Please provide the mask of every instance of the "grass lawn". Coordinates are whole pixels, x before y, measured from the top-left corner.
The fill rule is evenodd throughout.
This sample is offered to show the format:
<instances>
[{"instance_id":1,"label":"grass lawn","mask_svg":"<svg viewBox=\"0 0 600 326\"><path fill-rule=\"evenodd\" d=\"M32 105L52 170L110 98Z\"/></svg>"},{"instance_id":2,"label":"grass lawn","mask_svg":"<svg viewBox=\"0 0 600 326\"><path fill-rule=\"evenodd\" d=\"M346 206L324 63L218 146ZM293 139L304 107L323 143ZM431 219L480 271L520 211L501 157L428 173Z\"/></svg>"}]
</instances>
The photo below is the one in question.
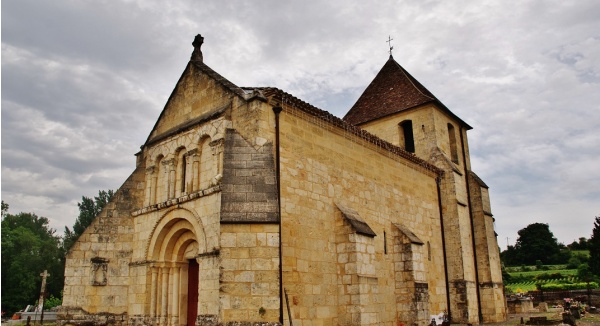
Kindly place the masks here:
<instances>
[{"instance_id":1,"label":"grass lawn","mask_svg":"<svg viewBox=\"0 0 600 326\"><path fill-rule=\"evenodd\" d=\"M509 272L510 276L514 278L527 278L527 280L523 280L519 282L509 283L505 285L506 289L515 293L525 293L529 291L535 291L537 288L536 283L547 283L557 281L553 279L551 280L539 280L535 279L537 275L546 274L550 274L559 273L566 278L577 277L577 270L573 269L556 269L554 270L545 270L521 272Z\"/></svg>"},{"instance_id":2,"label":"grass lawn","mask_svg":"<svg viewBox=\"0 0 600 326\"><path fill-rule=\"evenodd\" d=\"M577 274L577 270L575 269L557 269L555 270L549 270L529 271L509 272L510 275L515 277L522 276L534 278L538 275L547 273L548 274L560 273L564 276L576 276Z\"/></svg>"}]
</instances>

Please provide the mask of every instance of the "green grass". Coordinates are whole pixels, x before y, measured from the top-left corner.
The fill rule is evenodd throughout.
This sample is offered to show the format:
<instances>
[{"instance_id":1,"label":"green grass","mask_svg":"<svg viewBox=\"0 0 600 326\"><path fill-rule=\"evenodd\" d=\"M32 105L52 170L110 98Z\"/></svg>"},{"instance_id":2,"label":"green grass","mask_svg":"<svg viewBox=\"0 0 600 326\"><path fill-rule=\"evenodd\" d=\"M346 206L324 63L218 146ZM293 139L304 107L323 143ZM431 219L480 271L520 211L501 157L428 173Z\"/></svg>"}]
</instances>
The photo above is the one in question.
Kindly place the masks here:
<instances>
[{"instance_id":1,"label":"green grass","mask_svg":"<svg viewBox=\"0 0 600 326\"><path fill-rule=\"evenodd\" d=\"M507 292L520 293L525 293L531 291L535 291L537 288L535 283L529 283L531 284L525 283L515 283L513 284L509 284L505 285L505 288L509 291Z\"/></svg>"},{"instance_id":2,"label":"green grass","mask_svg":"<svg viewBox=\"0 0 600 326\"><path fill-rule=\"evenodd\" d=\"M542 270L536 271L520 272L509 272L509 276L510 275L514 277L518 277L521 276L534 278L538 275L546 273L548 274L559 273L563 275L564 276L573 276L577 275L577 270L575 269L557 269L555 270Z\"/></svg>"},{"instance_id":3,"label":"green grass","mask_svg":"<svg viewBox=\"0 0 600 326\"><path fill-rule=\"evenodd\" d=\"M521 293L538 290L536 284L560 283L568 280L572 282L577 282L577 269L565 269L566 265L556 265L554 266L548 266L553 268L562 267L562 269L535 270L527 271L520 271L521 269L519 266L517 271L509 272L509 274L513 279L513 283L505 284L505 288L510 292ZM556 274L559 273L564 277L542 280L544 279L536 279L537 275L548 274Z\"/></svg>"},{"instance_id":4,"label":"green grass","mask_svg":"<svg viewBox=\"0 0 600 326\"><path fill-rule=\"evenodd\" d=\"M533 291L537 290L537 284L542 284L561 283L565 281L577 282L577 279L574 277L570 277L566 278L559 279L539 280L532 280L515 283L506 284L505 287L509 290L516 293L524 293L529 291Z\"/></svg>"},{"instance_id":5,"label":"green grass","mask_svg":"<svg viewBox=\"0 0 600 326\"><path fill-rule=\"evenodd\" d=\"M527 268L530 271L536 271L536 267L537 266L534 265L530 266L513 266L505 267L505 270L510 273L519 272L523 271L523 267ZM560 264L556 265L545 265L543 266L549 270L540 270L540 272L551 272L549 271L555 272L557 271L566 269L567 265L565 264Z\"/></svg>"}]
</instances>

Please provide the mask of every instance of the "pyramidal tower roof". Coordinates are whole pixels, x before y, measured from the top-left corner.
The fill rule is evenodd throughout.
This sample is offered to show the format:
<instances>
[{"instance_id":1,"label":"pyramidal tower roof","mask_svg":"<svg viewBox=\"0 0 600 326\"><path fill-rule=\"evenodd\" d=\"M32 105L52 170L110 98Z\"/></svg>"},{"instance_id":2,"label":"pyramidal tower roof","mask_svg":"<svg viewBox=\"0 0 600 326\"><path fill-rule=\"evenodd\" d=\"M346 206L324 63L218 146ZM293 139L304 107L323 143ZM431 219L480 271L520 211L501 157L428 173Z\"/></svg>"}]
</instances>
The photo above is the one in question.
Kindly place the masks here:
<instances>
[{"instance_id":1,"label":"pyramidal tower roof","mask_svg":"<svg viewBox=\"0 0 600 326\"><path fill-rule=\"evenodd\" d=\"M354 125L358 125L425 104L430 103L435 103L444 111L448 113L469 129L471 129L471 127L455 115L428 90L393 59L391 54L389 59L343 119L347 122Z\"/></svg>"}]
</instances>

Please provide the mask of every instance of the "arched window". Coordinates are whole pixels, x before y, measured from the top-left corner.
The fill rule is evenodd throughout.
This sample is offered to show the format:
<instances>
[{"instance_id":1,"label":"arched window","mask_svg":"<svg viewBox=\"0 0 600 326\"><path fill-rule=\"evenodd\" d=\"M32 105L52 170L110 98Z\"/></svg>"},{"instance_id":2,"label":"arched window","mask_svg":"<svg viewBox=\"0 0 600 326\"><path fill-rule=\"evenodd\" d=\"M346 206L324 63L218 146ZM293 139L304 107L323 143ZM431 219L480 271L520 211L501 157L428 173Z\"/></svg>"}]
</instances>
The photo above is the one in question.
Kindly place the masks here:
<instances>
[{"instance_id":1,"label":"arched window","mask_svg":"<svg viewBox=\"0 0 600 326\"><path fill-rule=\"evenodd\" d=\"M453 125L449 123L447 124L448 128L449 142L451 159L454 163L458 164L459 163L457 146L455 129Z\"/></svg>"},{"instance_id":2,"label":"arched window","mask_svg":"<svg viewBox=\"0 0 600 326\"><path fill-rule=\"evenodd\" d=\"M406 151L413 153L415 152L415 146L414 142L413 129L412 120L404 120L399 124L400 132L400 146L404 145L403 146Z\"/></svg>"}]
</instances>

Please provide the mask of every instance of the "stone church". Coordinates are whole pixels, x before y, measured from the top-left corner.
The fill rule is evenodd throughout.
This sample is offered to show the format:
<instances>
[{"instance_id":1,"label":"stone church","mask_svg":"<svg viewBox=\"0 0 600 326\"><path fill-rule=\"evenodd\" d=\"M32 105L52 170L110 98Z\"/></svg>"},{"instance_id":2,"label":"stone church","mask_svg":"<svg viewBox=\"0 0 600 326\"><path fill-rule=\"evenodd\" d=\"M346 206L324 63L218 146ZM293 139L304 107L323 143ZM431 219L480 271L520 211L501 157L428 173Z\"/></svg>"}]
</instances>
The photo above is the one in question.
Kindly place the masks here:
<instances>
[{"instance_id":1,"label":"stone church","mask_svg":"<svg viewBox=\"0 0 600 326\"><path fill-rule=\"evenodd\" d=\"M63 304L58 315L60 325L387 325L428 325L434 315L445 314L452 323L481 323L505 321L506 317L499 253L487 186L471 169L467 132L470 127L390 57L342 120L275 87L239 87L204 64L201 49L203 39L199 34L194 41L192 56L149 135L136 156L136 168L115 194L114 198L86 230L67 255Z\"/></svg>"}]
</instances>

